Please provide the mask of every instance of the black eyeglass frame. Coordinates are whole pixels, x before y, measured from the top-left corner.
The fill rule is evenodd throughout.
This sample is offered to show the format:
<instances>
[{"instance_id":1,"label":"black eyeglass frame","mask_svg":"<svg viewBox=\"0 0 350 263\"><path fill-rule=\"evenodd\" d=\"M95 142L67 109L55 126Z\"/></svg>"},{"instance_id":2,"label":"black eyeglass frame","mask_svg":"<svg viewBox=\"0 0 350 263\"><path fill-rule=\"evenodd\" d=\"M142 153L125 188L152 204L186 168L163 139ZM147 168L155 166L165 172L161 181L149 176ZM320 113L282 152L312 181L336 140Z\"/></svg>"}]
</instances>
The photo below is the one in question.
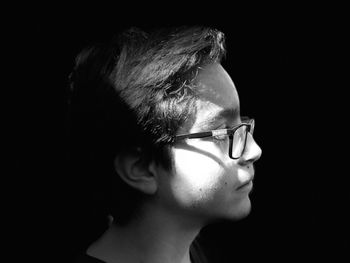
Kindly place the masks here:
<instances>
[{"instance_id":1,"label":"black eyeglass frame","mask_svg":"<svg viewBox=\"0 0 350 263\"><path fill-rule=\"evenodd\" d=\"M253 118L243 117L242 118L243 122L240 124L234 127L226 129L210 130L212 131L193 133L176 135L175 138L175 142L178 141L186 139L204 138L209 137L226 135L229 136L230 143L229 144L229 157L232 159L237 159L241 158L241 157L245 151L247 139L248 132L252 134L253 134L255 125L255 121ZM233 141L234 134L241 126L246 126L247 128L245 137L244 146L240 156L238 157L233 157L232 155Z\"/></svg>"}]
</instances>

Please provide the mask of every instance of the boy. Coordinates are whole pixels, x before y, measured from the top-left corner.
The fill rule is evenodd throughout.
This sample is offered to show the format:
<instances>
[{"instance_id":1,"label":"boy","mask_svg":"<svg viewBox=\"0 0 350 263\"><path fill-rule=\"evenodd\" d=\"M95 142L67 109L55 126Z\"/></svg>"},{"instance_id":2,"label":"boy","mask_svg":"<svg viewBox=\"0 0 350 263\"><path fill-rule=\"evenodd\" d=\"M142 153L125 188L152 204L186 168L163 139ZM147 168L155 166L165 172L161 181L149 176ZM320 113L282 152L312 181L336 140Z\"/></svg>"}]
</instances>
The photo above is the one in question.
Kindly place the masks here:
<instances>
[{"instance_id":1,"label":"boy","mask_svg":"<svg viewBox=\"0 0 350 263\"><path fill-rule=\"evenodd\" d=\"M199 27L184 27L172 29L164 29L147 33L133 27L109 43L85 49L77 58L75 68L71 76L71 89L70 108L72 139L78 157L75 161L80 173L95 182L95 192L100 195L112 220L108 229L88 247L80 262L143 262L162 263L169 262L184 263L205 261L202 254L191 245L203 226L219 220L238 220L248 215L251 206L249 196L253 184L254 170L253 163L261 157L261 150L253 138L254 120L241 118L238 94L233 82L220 63L225 53L224 34L214 29Z\"/></svg>"}]
</instances>

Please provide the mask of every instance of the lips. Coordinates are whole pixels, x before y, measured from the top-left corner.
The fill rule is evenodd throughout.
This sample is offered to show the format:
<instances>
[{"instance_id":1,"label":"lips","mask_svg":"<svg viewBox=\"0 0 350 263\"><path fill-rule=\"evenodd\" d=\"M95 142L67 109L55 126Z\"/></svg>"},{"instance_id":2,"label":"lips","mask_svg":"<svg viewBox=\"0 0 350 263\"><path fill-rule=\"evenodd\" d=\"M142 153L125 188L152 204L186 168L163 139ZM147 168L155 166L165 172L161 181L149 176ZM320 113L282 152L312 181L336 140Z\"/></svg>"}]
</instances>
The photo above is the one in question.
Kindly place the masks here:
<instances>
[{"instance_id":1,"label":"lips","mask_svg":"<svg viewBox=\"0 0 350 263\"><path fill-rule=\"evenodd\" d=\"M251 181L248 182L238 187L236 190L240 190L243 189L249 185Z\"/></svg>"},{"instance_id":2,"label":"lips","mask_svg":"<svg viewBox=\"0 0 350 263\"><path fill-rule=\"evenodd\" d=\"M243 183L238 187L237 186L236 190L239 190L249 186L249 184L250 186L253 180L253 176L254 177L253 175L250 179Z\"/></svg>"}]
</instances>

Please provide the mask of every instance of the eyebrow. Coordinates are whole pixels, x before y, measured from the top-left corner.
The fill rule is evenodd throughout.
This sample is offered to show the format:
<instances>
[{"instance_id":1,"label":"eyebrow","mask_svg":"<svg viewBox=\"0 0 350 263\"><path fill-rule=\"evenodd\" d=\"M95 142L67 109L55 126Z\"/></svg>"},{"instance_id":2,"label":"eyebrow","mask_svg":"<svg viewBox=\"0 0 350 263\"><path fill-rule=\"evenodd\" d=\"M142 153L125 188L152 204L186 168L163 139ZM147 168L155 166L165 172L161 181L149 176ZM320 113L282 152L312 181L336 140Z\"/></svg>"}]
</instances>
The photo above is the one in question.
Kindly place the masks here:
<instances>
[{"instance_id":1,"label":"eyebrow","mask_svg":"<svg viewBox=\"0 0 350 263\"><path fill-rule=\"evenodd\" d=\"M217 126L220 121L225 120L233 121L238 117L240 113L239 108L227 108L225 109L224 109L215 114L215 116L204 121L200 124L200 129L204 131L205 130L211 130L217 127L214 126Z\"/></svg>"}]
</instances>

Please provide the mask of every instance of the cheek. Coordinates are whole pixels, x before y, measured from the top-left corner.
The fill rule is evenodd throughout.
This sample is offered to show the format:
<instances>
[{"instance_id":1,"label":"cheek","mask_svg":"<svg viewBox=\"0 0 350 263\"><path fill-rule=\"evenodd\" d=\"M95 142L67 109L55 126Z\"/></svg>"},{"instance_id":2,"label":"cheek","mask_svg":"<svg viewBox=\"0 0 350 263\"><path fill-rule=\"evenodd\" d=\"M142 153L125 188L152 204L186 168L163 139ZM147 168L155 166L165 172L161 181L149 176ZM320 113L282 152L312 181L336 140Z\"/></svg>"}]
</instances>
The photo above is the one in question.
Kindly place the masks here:
<instances>
[{"instance_id":1,"label":"cheek","mask_svg":"<svg viewBox=\"0 0 350 263\"><path fill-rule=\"evenodd\" d=\"M194 188L206 187L211 185L215 185L218 178L223 172L223 168L218 163L208 156L194 152L182 149L177 149L179 150L174 151L174 159L175 171L178 179L185 183Z\"/></svg>"},{"instance_id":2,"label":"cheek","mask_svg":"<svg viewBox=\"0 0 350 263\"><path fill-rule=\"evenodd\" d=\"M174 175L171 184L171 189L176 199L186 205L198 205L201 203L217 199L217 196L227 191L224 189L230 189L235 182L237 177L234 173L232 169L228 169L224 162L225 157L221 150L211 144L203 145L207 143L202 142L201 146L203 147L189 150L187 149L178 148L173 149L174 165Z\"/></svg>"},{"instance_id":3,"label":"cheek","mask_svg":"<svg viewBox=\"0 0 350 263\"><path fill-rule=\"evenodd\" d=\"M180 211L188 211L185 213L207 216L206 218L212 218L218 216L222 216L239 217L241 213L249 210L249 199L247 199L248 194L235 192L236 187L240 185L247 177L247 172L243 170L231 159L229 159L228 155L218 147L202 142L200 146L204 145L207 147L199 147L181 148L172 148L173 164L172 174L165 176L164 187L162 187L160 202L166 202L167 206Z\"/></svg>"}]
</instances>

